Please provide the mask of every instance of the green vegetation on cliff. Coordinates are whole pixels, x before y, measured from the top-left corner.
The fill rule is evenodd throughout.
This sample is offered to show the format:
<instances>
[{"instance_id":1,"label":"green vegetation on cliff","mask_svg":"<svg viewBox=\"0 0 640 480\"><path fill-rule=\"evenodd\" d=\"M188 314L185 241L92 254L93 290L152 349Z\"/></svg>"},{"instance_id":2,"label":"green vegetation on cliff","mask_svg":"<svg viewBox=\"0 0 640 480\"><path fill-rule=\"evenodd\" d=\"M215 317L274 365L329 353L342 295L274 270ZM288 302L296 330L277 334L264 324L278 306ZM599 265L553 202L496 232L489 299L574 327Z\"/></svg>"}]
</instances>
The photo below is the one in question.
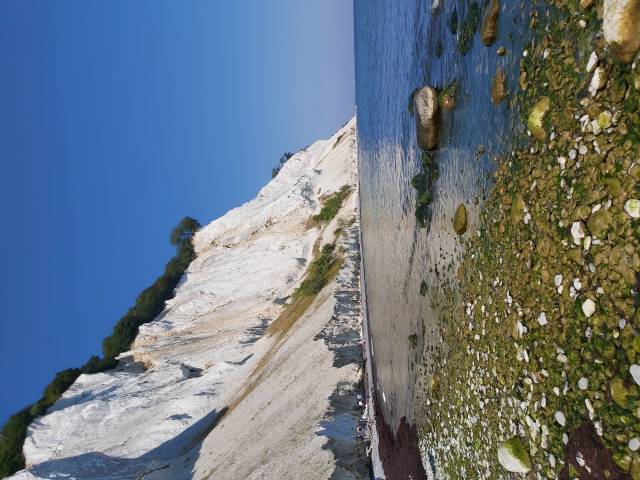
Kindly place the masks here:
<instances>
[{"instance_id":1,"label":"green vegetation on cliff","mask_svg":"<svg viewBox=\"0 0 640 480\"><path fill-rule=\"evenodd\" d=\"M351 193L351 187L347 185L343 185L339 191L330 195L325 199L320 212L312 218L313 220L320 223L324 222L328 222L332 220L340 209L344 201Z\"/></svg>"}]
</instances>

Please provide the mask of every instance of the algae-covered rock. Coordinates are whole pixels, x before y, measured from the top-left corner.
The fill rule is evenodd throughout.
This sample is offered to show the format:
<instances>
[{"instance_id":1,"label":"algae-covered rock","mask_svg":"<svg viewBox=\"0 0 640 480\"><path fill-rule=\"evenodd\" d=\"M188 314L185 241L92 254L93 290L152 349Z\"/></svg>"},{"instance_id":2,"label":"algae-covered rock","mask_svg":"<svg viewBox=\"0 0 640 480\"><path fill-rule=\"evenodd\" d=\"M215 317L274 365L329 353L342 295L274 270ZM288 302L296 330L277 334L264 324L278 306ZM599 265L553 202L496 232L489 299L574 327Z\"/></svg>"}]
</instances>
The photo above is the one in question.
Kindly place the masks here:
<instances>
[{"instance_id":1,"label":"algae-covered rock","mask_svg":"<svg viewBox=\"0 0 640 480\"><path fill-rule=\"evenodd\" d=\"M640 480L640 461L636 458L632 463L629 472L631 476L632 480Z\"/></svg>"},{"instance_id":2,"label":"algae-covered rock","mask_svg":"<svg viewBox=\"0 0 640 480\"><path fill-rule=\"evenodd\" d=\"M604 0L603 30L605 39L614 58L627 63L632 61L636 53L640 48L640 0Z\"/></svg>"},{"instance_id":3,"label":"algae-covered rock","mask_svg":"<svg viewBox=\"0 0 640 480\"><path fill-rule=\"evenodd\" d=\"M498 22L500 10L500 0L491 0L484 16L481 28L481 41L486 46L491 46L496 41L498 30Z\"/></svg>"},{"instance_id":4,"label":"algae-covered rock","mask_svg":"<svg viewBox=\"0 0 640 480\"><path fill-rule=\"evenodd\" d=\"M428 151L438 149L441 123L441 115L438 98L438 93L433 87L425 86L417 92L414 98L414 114L416 117L416 129L418 146L422 149Z\"/></svg>"},{"instance_id":5,"label":"algae-covered rock","mask_svg":"<svg viewBox=\"0 0 640 480\"><path fill-rule=\"evenodd\" d=\"M525 203L523 198L521 194L517 194L514 199L511 206L510 215L511 223L515 224L522 220L523 215L525 207Z\"/></svg>"},{"instance_id":6,"label":"algae-covered rock","mask_svg":"<svg viewBox=\"0 0 640 480\"><path fill-rule=\"evenodd\" d=\"M626 387L624 381L620 378L614 378L610 384L610 391L612 399L622 408L631 408L630 402L632 398L633 394L630 388Z\"/></svg>"},{"instance_id":7,"label":"algae-covered rock","mask_svg":"<svg viewBox=\"0 0 640 480\"><path fill-rule=\"evenodd\" d=\"M491 95L492 103L495 105L499 104L504 99L506 95L505 84L506 76L504 70L500 68L496 73L492 80Z\"/></svg>"},{"instance_id":8,"label":"algae-covered rock","mask_svg":"<svg viewBox=\"0 0 640 480\"><path fill-rule=\"evenodd\" d=\"M461 203L457 208L454 215L453 222L454 231L459 235L461 235L465 233L467 229L467 212L464 203Z\"/></svg>"},{"instance_id":9,"label":"algae-covered rock","mask_svg":"<svg viewBox=\"0 0 640 480\"><path fill-rule=\"evenodd\" d=\"M613 220L611 215L608 211L604 209L600 209L591 215L587 222L587 225L591 234L596 237L601 238L605 236L609 229Z\"/></svg>"},{"instance_id":10,"label":"algae-covered rock","mask_svg":"<svg viewBox=\"0 0 640 480\"><path fill-rule=\"evenodd\" d=\"M534 138L538 140L544 140L546 136L543 123L545 115L546 115L550 108L550 99L547 97L543 97L535 104L528 118L528 128Z\"/></svg>"},{"instance_id":11,"label":"algae-covered rock","mask_svg":"<svg viewBox=\"0 0 640 480\"><path fill-rule=\"evenodd\" d=\"M514 437L503 443L498 449L498 458L499 462L504 469L510 472L519 473L528 473L532 467L530 456L519 437Z\"/></svg>"},{"instance_id":12,"label":"algae-covered rock","mask_svg":"<svg viewBox=\"0 0 640 480\"><path fill-rule=\"evenodd\" d=\"M458 86L457 82L453 82L446 88L442 92L440 96L440 103L443 108L448 111L452 111L455 110L457 103L456 99Z\"/></svg>"}]
</instances>

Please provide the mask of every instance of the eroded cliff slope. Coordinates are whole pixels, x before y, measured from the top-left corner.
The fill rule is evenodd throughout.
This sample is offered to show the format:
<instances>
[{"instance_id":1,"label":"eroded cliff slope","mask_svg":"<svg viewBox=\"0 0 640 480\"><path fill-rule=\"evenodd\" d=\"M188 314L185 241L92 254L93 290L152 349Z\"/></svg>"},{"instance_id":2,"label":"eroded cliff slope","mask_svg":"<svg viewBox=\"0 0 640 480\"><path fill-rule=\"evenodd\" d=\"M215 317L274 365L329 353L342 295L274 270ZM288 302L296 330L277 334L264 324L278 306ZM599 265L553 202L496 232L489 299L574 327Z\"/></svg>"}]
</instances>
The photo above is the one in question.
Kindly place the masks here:
<instances>
[{"instance_id":1,"label":"eroded cliff slope","mask_svg":"<svg viewBox=\"0 0 640 480\"><path fill-rule=\"evenodd\" d=\"M362 376L362 359L360 343L359 262L355 128L354 118L328 140L320 141L293 156L256 198L202 228L194 238L197 256L162 314L153 322L143 326L131 350L122 355L119 368L95 375L82 375L45 416L38 418L30 427L24 449L28 467L13 478L139 479L340 478L366 478L368 468L364 452L354 439L354 423L360 414L354 407ZM324 244L333 244L335 276L286 322L281 318L295 300L295 293ZM346 185L352 189L331 221L312 221L328 196Z\"/></svg>"}]
</instances>

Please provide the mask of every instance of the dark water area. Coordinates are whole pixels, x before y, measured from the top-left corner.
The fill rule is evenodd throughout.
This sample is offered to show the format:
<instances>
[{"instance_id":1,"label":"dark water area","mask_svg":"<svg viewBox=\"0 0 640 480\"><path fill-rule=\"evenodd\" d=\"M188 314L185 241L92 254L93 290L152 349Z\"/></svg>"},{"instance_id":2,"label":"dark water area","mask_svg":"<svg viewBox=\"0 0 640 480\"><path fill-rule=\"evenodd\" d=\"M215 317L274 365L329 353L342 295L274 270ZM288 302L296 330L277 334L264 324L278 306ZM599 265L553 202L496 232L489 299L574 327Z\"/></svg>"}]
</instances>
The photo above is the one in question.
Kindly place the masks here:
<instances>
[{"instance_id":1,"label":"dark water area","mask_svg":"<svg viewBox=\"0 0 640 480\"><path fill-rule=\"evenodd\" d=\"M397 431L404 417L411 424L420 424L419 362L439 341L439 312L433 304L443 281L455 274L460 253L460 240L453 230L452 221L454 211L461 202L465 202L469 215L469 235L475 234L482 201L490 191L492 175L500 155L511 152L513 139L524 131L515 103L524 39L521 32L527 32L528 10L519 3L502 1L498 39L490 48L481 44L479 31L473 36L470 50L464 56L458 50L459 27L457 34L451 34L450 21L455 10L459 21L464 20L473 2L448 1L433 11L432 0L355 0L356 89L362 232L367 305L378 401L382 414L392 431ZM439 168L439 178L435 183L430 226L420 229L415 221L416 194L410 183L412 177L421 172L420 153L416 143L415 121L407 109L412 90L427 84L442 90L454 81L458 82L457 108L452 113L444 112L440 147L434 156ZM499 66L506 72L506 91L514 93L498 106L491 104L491 81ZM426 295L419 294L422 280L428 285ZM498 47L506 48L506 56L497 55ZM486 4L481 1L476 4L482 12ZM408 338L417 335L415 346Z\"/></svg>"}]
</instances>

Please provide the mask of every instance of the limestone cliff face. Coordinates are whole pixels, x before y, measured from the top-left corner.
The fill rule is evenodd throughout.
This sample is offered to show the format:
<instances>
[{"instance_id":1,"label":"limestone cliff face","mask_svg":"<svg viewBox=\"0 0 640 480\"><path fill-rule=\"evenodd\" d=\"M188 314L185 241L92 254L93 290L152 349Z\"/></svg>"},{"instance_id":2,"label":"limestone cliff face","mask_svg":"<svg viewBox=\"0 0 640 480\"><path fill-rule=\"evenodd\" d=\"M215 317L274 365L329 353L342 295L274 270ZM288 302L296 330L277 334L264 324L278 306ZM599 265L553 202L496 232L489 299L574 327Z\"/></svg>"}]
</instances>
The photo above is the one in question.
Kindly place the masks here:
<instances>
[{"instance_id":1,"label":"limestone cliff face","mask_svg":"<svg viewBox=\"0 0 640 480\"><path fill-rule=\"evenodd\" d=\"M293 156L276 176L253 200L219 218L198 232L194 239L197 256L162 314L153 322L142 327L131 351L122 354L120 368L96 375L82 375L45 416L37 419L30 427L24 449L28 467L13 478L144 479L346 478L367 478L366 457L353 438L355 394L361 377L358 229L355 118L328 140L320 141ZM318 245L335 241L343 261L335 280L325 287L290 329L280 335L270 335L266 329L285 307L294 289L299 285ZM326 225L310 226L308 219L320 210L322 198L348 184L354 189L334 219Z\"/></svg>"}]
</instances>

